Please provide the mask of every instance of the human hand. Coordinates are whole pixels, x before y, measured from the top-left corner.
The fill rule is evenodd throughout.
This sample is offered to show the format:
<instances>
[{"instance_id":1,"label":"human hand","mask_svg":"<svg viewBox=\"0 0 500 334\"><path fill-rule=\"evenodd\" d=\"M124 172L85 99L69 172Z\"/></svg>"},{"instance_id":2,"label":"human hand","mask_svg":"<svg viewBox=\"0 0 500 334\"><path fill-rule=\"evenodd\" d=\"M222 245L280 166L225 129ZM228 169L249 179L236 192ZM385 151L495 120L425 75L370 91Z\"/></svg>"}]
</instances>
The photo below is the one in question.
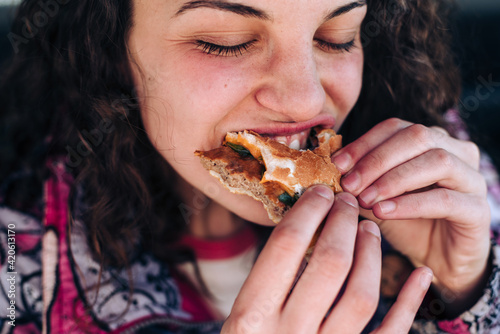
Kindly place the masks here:
<instances>
[{"instance_id":1,"label":"human hand","mask_svg":"<svg viewBox=\"0 0 500 334\"><path fill-rule=\"evenodd\" d=\"M315 186L306 191L275 229L261 253L234 304L230 315L223 326L221 333L359 333L368 324L378 305L381 269L380 233L376 224L370 221L358 222L359 209L355 197L344 192L335 197L329 187ZM419 268L411 275L391 310L376 333L407 333L431 281L432 274L428 268ZM294 285L305 252L316 230L326 216L325 224L308 264Z\"/></svg>"},{"instance_id":2,"label":"human hand","mask_svg":"<svg viewBox=\"0 0 500 334\"><path fill-rule=\"evenodd\" d=\"M379 124L360 138L339 151L332 160L344 175L342 182L343 189L358 198L363 214L377 222L384 236L394 248L406 255L417 266L425 265L431 268L435 275L435 285L440 293L446 291L459 304L477 297L485 283L490 245L489 240L489 209L486 198L487 190L484 179L479 172L479 151L473 143L452 138L442 128L429 128L396 119L390 119Z\"/></svg>"}]
</instances>

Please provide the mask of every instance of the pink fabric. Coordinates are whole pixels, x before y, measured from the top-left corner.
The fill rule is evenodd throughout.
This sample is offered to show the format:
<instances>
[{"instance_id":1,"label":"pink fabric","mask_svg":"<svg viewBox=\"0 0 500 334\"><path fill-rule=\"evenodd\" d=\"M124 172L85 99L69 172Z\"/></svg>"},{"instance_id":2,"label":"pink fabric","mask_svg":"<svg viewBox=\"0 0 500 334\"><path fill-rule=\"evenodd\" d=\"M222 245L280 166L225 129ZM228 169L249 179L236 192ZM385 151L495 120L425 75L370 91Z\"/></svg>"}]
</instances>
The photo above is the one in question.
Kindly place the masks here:
<instances>
[{"instance_id":1,"label":"pink fabric","mask_svg":"<svg viewBox=\"0 0 500 334\"><path fill-rule=\"evenodd\" d=\"M18 234L16 237L18 250L20 253L24 253L29 251L35 248L36 246L40 241L40 236L38 235Z\"/></svg>"},{"instance_id":2,"label":"pink fabric","mask_svg":"<svg viewBox=\"0 0 500 334\"><path fill-rule=\"evenodd\" d=\"M35 324L31 323L27 323L29 324L22 324L24 325L16 324L16 326L13 333L28 334L39 334L39 331Z\"/></svg>"},{"instance_id":3,"label":"pink fabric","mask_svg":"<svg viewBox=\"0 0 500 334\"><path fill-rule=\"evenodd\" d=\"M464 323L462 319L458 318L453 320L447 321L440 321L438 324L440 329L446 331L447 333L454 334L469 334L469 327Z\"/></svg>"},{"instance_id":4,"label":"pink fabric","mask_svg":"<svg viewBox=\"0 0 500 334\"><path fill-rule=\"evenodd\" d=\"M47 332L54 333L105 333L94 324L91 318L85 311L83 303L79 297L74 281L68 256L67 234L68 218L67 202L70 190L69 175L65 173L64 166L62 163L53 163L49 161L53 174L47 182L45 187L46 208L44 224L46 228L46 234L55 229L59 241L58 246L44 244L43 248L57 247L57 253L58 259L50 259L42 257L43 268L54 267L48 263L55 260L58 261L57 272L53 273L43 272L43 287L54 287L55 290L53 295L48 297L53 300L48 301L52 307L48 310L49 313L44 320ZM57 282L53 282L54 278Z\"/></svg>"}]
</instances>

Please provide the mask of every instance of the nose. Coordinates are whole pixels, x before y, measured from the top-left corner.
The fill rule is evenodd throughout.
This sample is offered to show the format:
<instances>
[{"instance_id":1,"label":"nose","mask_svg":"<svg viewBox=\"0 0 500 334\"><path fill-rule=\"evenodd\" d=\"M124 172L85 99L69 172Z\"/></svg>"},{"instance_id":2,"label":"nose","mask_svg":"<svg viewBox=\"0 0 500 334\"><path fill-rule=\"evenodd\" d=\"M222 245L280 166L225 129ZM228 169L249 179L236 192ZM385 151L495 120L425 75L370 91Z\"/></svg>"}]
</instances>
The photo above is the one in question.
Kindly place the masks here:
<instances>
[{"instance_id":1,"label":"nose","mask_svg":"<svg viewBox=\"0 0 500 334\"><path fill-rule=\"evenodd\" d=\"M292 121L297 122L306 121L311 119L322 111L325 105L326 94L322 84L317 62L312 47L304 47L305 43L293 43L301 47L275 47L263 68L263 79L261 84L255 95L257 101L268 110L279 115L281 121Z\"/></svg>"}]
</instances>

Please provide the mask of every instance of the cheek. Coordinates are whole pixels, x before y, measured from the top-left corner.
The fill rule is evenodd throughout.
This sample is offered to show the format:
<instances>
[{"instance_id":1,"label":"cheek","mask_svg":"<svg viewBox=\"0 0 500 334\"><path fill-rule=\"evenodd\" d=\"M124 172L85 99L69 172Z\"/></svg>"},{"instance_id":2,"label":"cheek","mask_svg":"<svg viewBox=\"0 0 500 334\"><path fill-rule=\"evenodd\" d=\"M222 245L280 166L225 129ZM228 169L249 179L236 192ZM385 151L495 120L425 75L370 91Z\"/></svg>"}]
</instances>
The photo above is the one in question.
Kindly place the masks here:
<instances>
[{"instance_id":1,"label":"cheek","mask_svg":"<svg viewBox=\"0 0 500 334\"><path fill-rule=\"evenodd\" d=\"M244 63L238 64L238 60L227 61L221 58L209 57L199 52L172 52L171 56L164 57L159 61L160 67L154 72L158 73L155 80L148 84L150 93L163 97L169 101L178 101L185 107L195 110L201 106L207 113L215 112L214 108L208 108L213 105L222 103L229 104L236 99L241 98L241 93L246 87L245 82L251 68Z\"/></svg>"},{"instance_id":2,"label":"cheek","mask_svg":"<svg viewBox=\"0 0 500 334\"><path fill-rule=\"evenodd\" d=\"M337 113L336 118L336 131L338 129L354 106L358 99L360 94L362 85L363 63L363 53L359 51L356 53L350 54L346 54L346 56L337 60L329 65L325 78L327 78L324 83L325 90L327 95L332 101Z\"/></svg>"},{"instance_id":3,"label":"cheek","mask_svg":"<svg viewBox=\"0 0 500 334\"><path fill-rule=\"evenodd\" d=\"M146 91L143 96L147 97L143 101L143 118L148 134L159 142L167 133L162 130L167 129L170 141L165 149L175 149L179 150L190 142L195 149L208 149L220 144L220 134L215 131L230 112L236 108L249 92L248 78L251 70L235 64L227 64L227 61L219 60L199 54L189 55L174 52L166 55L160 59L151 59L142 61L147 64L157 64L157 67L147 66L142 69L147 79L145 83Z\"/></svg>"}]
</instances>

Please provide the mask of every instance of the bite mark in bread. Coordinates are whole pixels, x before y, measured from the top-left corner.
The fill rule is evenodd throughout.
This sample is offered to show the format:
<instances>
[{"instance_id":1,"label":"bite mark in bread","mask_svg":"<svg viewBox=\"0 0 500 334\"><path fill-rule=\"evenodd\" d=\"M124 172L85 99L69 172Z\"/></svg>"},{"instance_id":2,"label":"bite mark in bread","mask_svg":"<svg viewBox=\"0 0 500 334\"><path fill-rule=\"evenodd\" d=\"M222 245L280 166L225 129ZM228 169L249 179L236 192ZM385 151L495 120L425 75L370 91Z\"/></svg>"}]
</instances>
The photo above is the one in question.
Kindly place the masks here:
<instances>
[{"instance_id":1,"label":"bite mark in bread","mask_svg":"<svg viewBox=\"0 0 500 334\"><path fill-rule=\"evenodd\" d=\"M341 136L337 135L330 129L317 130L316 136L310 140L317 143L317 147L313 150L296 150L271 139L250 131L236 132L230 132L226 135L223 146L209 151L196 151L195 154L200 157L202 165L230 191L234 193L247 195L263 203L271 220L276 223L280 221L296 200L309 187L315 184L324 184L331 187L335 193L343 191L340 185L340 173L331 161L331 155L341 147Z\"/></svg>"}]
</instances>

